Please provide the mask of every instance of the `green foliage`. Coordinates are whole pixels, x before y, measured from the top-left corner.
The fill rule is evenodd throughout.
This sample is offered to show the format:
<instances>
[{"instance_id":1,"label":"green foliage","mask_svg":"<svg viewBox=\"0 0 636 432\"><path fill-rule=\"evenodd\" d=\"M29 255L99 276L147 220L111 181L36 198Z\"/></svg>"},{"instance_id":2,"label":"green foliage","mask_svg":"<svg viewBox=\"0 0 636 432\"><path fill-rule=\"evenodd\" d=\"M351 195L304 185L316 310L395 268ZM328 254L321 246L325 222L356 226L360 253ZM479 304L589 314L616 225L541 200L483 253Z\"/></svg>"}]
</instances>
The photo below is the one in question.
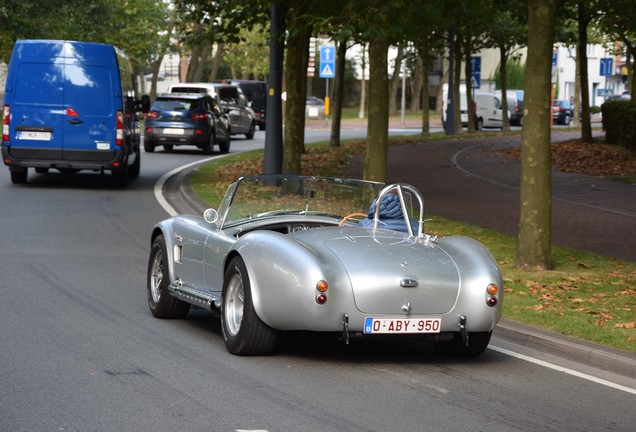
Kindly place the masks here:
<instances>
[{"instance_id":1,"label":"green foliage","mask_svg":"<svg viewBox=\"0 0 636 432\"><path fill-rule=\"evenodd\" d=\"M606 141L629 149L636 150L636 104L631 103L631 101L623 99L610 99L601 106L603 127L606 133Z\"/></svg>"},{"instance_id":2,"label":"green foliage","mask_svg":"<svg viewBox=\"0 0 636 432\"><path fill-rule=\"evenodd\" d=\"M522 64L519 59L511 59L506 62L506 81L508 89L523 89L525 77L525 64ZM501 79L500 68L497 68L495 73L494 80L496 84L496 88L501 88Z\"/></svg>"}]
</instances>

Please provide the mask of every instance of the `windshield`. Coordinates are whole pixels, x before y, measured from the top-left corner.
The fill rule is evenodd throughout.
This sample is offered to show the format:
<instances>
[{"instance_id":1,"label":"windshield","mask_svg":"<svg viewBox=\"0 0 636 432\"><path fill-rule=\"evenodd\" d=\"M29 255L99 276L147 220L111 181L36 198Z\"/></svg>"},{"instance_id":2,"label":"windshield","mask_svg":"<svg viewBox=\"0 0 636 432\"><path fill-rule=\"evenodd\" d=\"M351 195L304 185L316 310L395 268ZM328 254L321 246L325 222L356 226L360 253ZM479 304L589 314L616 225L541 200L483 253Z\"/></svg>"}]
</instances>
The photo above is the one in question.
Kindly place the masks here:
<instances>
[{"instance_id":1,"label":"windshield","mask_svg":"<svg viewBox=\"0 0 636 432\"><path fill-rule=\"evenodd\" d=\"M356 180L308 177L291 175L264 175L260 176L242 178L237 182L230 185L218 210L219 216L219 226L226 228L251 220L289 214L309 216L322 216L338 218L356 212L367 214L371 203L383 187L383 183Z\"/></svg>"}]
</instances>

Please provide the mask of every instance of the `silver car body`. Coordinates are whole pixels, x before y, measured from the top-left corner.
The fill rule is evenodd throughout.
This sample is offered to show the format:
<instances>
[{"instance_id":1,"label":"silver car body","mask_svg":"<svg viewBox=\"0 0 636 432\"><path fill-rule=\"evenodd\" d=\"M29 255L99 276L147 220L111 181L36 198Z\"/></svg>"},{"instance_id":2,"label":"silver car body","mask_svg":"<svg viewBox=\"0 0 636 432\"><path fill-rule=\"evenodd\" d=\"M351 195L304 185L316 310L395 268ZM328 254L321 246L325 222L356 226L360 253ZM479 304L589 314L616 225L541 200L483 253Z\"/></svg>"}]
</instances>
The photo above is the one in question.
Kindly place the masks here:
<instances>
[{"instance_id":1,"label":"silver car body","mask_svg":"<svg viewBox=\"0 0 636 432\"><path fill-rule=\"evenodd\" d=\"M358 336L375 337L365 325L382 323L384 334L402 334L405 326L411 325L410 334L434 341L451 341L454 335L462 335L462 344L468 344L472 333L490 333L502 315L503 277L492 255L478 241L460 236L441 238L423 232L423 201L418 191L412 186L403 184L386 185L367 181L282 175L241 178L230 186L218 209L206 211L205 217L179 216L162 221L153 228L152 241L162 234L166 244L170 294L182 301L215 311L221 307L224 279L230 261L238 255L244 261L249 278L253 307L260 320L276 331L305 330L336 333L348 340ZM404 219L404 232L385 228L377 205L365 227L351 220L340 223L348 213L368 214L371 201L383 202L385 195L397 195ZM324 293L316 289L320 280L329 283Z\"/></svg>"}]
</instances>

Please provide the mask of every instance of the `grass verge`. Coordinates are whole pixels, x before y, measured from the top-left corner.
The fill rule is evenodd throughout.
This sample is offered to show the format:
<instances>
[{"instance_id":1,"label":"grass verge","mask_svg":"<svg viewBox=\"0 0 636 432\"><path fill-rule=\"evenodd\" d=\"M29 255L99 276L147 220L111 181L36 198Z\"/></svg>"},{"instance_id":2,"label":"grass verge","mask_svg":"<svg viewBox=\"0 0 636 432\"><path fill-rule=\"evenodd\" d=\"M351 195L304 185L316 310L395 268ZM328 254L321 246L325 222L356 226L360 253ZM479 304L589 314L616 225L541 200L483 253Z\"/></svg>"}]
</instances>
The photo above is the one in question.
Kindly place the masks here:
<instances>
[{"instance_id":1,"label":"grass verge","mask_svg":"<svg viewBox=\"0 0 636 432\"><path fill-rule=\"evenodd\" d=\"M477 239L489 249L499 264L504 276L505 293L504 318L536 326L581 339L629 351L636 352L636 263L623 261L577 250L556 246L552 248L554 270L548 271L518 269L515 264L517 238L512 236L436 216L426 215L433 220L428 223L426 230L439 236L464 235ZM263 151L258 150L224 158L201 167L194 173L192 185L196 193L213 207L217 207L229 183L241 176L262 173ZM340 177L345 171L349 157L363 153L365 143L359 140L345 141L341 147L335 148L322 144L308 145L302 164L304 174ZM391 145L424 141L442 137L426 138L411 136L391 138Z\"/></svg>"}]
</instances>

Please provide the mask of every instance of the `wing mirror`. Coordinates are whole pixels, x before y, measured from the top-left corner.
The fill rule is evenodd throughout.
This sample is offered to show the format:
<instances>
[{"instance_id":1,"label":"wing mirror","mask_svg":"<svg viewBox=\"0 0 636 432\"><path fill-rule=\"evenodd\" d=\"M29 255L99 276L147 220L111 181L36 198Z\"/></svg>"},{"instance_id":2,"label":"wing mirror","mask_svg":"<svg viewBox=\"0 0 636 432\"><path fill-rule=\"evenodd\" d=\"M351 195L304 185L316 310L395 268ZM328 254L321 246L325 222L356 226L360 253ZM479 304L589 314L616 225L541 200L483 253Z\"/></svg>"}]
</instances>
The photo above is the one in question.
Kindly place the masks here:
<instances>
[{"instance_id":1,"label":"wing mirror","mask_svg":"<svg viewBox=\"0 0 636 432\"><path fill-rule=\"evenodd\" d=\"M216 222L218 219L218 213L215 209L209 208L204 212L203 217L205 221L211 224Z\"/></svg>"}]
</instances>

